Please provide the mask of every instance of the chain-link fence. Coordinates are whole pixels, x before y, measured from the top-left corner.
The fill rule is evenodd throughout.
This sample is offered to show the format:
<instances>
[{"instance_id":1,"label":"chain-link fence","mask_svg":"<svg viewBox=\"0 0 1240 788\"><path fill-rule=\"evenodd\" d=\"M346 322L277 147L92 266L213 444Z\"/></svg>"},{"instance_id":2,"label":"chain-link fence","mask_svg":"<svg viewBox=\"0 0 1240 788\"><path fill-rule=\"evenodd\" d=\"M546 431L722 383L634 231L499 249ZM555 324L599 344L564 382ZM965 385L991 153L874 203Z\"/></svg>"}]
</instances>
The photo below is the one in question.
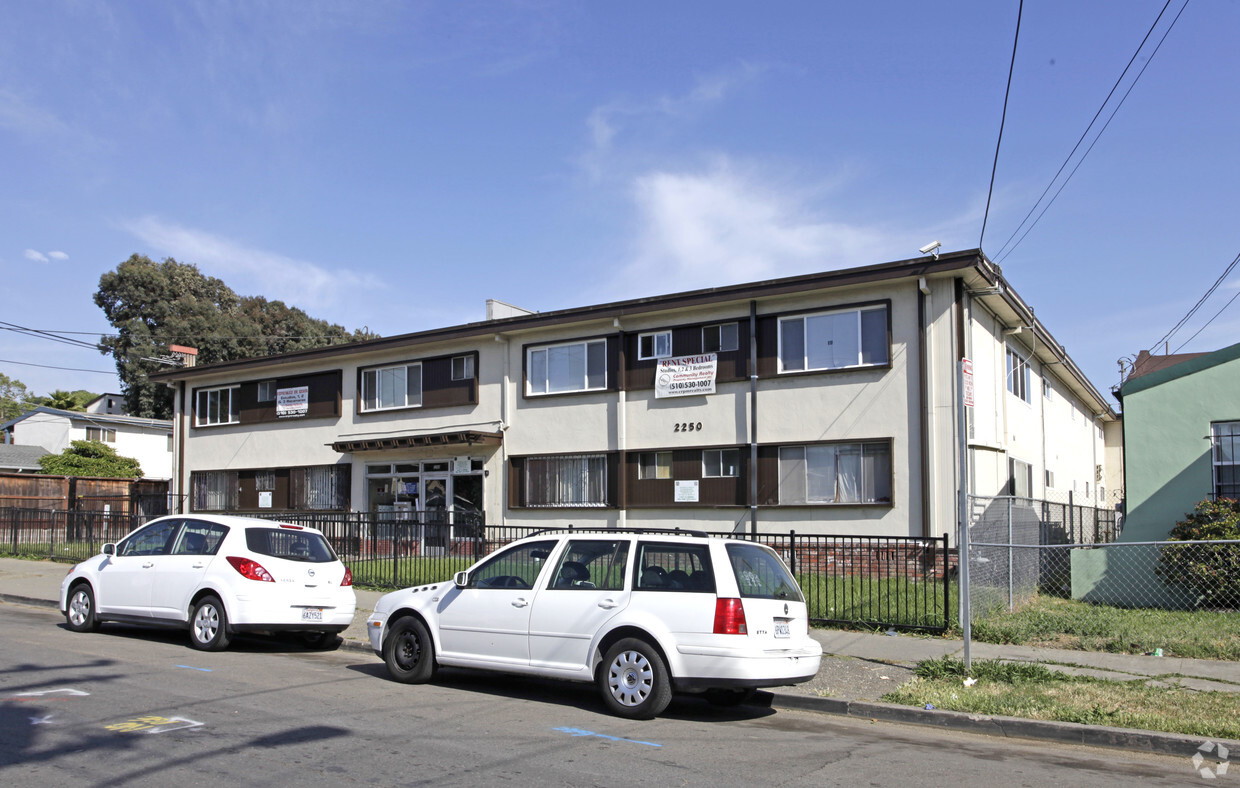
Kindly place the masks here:
<instances>
[{"instance_id":1,"label":"chain-link fence","mask_svg":"<svg viewBox=\"0 0 1240 788\"><path fill-rule=\"evenodd\" d=\"M1039 594L1112 606L1187 609L1240 610L1240 541L1113 542L1122 527L1115 511L1006 496L970 499L968 596L972 621L1021 608Z\"/></svg>"}]
</instances>

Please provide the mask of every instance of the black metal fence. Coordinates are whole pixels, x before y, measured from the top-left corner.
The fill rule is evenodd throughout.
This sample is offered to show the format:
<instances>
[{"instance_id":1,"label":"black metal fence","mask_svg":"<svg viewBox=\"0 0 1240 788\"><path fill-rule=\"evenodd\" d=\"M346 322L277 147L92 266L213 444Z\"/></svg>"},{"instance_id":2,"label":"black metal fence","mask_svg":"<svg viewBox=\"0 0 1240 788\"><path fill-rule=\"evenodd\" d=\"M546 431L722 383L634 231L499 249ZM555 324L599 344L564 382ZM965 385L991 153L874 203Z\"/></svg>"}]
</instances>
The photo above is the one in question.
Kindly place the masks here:
<instances>
[{"instance_id":1,"label":"black metal fence","mask_svg":"<svg viewBox=\"0 0 1240 788\"><path fill-rule=\"evenodd\" d=\"M953 584L956 554L948 549L948 537L915 538L788 533L715 533L711 535L758 541L775 549L794 572L805 594L812 622L939 631L947 629L955 618ZM403 588L446 580L502 546L535 532L534 527L485 524L481 517L461 514L395 518L389 513L314 513L278 512L259 516L283 522L310 526L321 530L353 574L355 584L380 588ZM92 512L54 512L0 508L0 553L63 561L80 561L98 553L103 543L117 541L150 518L143 515L114 515Z\"/></svg>"}]
</instances>

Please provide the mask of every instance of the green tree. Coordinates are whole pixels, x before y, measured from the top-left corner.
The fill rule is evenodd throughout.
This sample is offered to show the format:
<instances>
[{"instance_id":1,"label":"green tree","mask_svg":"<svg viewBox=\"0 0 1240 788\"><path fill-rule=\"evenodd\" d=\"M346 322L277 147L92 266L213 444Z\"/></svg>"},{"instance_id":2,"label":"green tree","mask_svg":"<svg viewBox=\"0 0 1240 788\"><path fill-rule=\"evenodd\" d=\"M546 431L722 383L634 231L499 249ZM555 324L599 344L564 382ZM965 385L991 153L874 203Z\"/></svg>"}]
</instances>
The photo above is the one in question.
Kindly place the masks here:
<instances>
[{"instance_id":1,"label":"green tree","mask_svg":"<svg viewBox=\"0 0 1240 788\"><path fill-rule=\"evenodd\" d=\"M62 390L54 390L49 396L33 398L37 404L66 411L83 412L87 404L97 396L93 393L83 390L71 392Z\"/></svg>"},{"instance_id":2,"label":"green tree","mask_svg":"<svg viewBox=\"0 0 1240 788\"><path fill-rule=\"evenodd\" d=\"M374 336L309 317L302 310L260 297L240 297L220 279L203 275L195 266L169 258L157 263L137 253L102 277L94 299L118 333L100 339L99 350L114 357L130 414L151 418L171 418L172 409L171 390L148 381L149 374L169 368L157 360L168 356L172 343L198 348L197 363L204 364L257 357L369 338Z\"/></svg>"},{"instance_id":3,"label":"green tree","mask_svg":"<svg viewBox=\"0 0 1240 788\"><path fill-rule=\"evenodd\" d=\"M6 422L18 417L35 406L31 401L32 395L22 382L0 373L0 422Z\"/></svg>"},{"instance_id":4,"label":"green tree","mask_svg":"<svg viewBox=\"0 0 1240 788\"><path fill-rule=\"evenodd\" d=\"M129 478L139 478L143 475L139 462L135 459L118 455L116 450L98 441L74 440L61 454L44 456L38 460L43 474L84 477Z\"/></svg>"},{"instance_id":5,"label":"green tree","mask_svg":"<svg viewBox=\"0 0 1240 788\"><path fill-rule=\"evenodd\" d=\"M1167 537L1167 541L1210 541L1224 543L1210 544L1168 545L1161 549L1160 563L1155 569L1156 574L1165 582L1197 592L1199 604L1208 607L1235 607L1240 605L1240 542L1240 500L1221 498L1217 500L1203 500L1175 526Z\"/></svg>"}]
</instances>

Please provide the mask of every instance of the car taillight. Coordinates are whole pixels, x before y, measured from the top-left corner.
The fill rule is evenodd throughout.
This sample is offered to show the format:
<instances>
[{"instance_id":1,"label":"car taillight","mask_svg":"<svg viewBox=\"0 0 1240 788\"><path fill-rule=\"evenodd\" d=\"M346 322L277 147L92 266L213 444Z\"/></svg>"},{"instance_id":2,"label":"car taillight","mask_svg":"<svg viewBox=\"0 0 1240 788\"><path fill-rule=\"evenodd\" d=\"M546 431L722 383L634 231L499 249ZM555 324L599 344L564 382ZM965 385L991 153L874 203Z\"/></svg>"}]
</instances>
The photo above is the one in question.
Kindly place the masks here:
<instances>
[{"instance_id":1,"label":"car taillight","mask_svg":"<svg viewBox=\"0 0 1240 788\"><path fill-rule=\"evenodd\" d=\"M747 635L747 626L742 601L738 598L717 598L713 634L732 634Z\"/></svg>"},{"instance_id":2,"label":"car taillight","mask_svg":"<svg viewBox=\"0 0 1240 788\"><path fill-rule=\"evenodd\" d=\"M251 580L267 582L274 582L274 578L269 574L267 570L258 563L248 558L229 556L226 560L243 576Z\"/></svg>"},{"instance_id":3,"label":"car taillight","mask_svg":"<svg viewBox=\"0 0 1240 788\"><path fill-rule=\"evenodd\" d=\"M341 583L341 587L351 586L353 581L351 570L346 566L344 577Z\"/></svg>"}]
</instances>

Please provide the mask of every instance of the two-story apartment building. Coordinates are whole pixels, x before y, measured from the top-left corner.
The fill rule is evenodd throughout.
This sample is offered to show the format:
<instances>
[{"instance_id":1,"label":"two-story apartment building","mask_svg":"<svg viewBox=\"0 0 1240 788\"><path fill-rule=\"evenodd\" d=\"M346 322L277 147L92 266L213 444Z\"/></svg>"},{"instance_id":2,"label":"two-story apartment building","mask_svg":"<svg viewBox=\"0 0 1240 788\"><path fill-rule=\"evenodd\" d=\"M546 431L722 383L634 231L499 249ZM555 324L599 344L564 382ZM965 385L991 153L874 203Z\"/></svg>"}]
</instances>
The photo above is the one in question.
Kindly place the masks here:
<instances>
[{"instance_id":1,"label":"two-story apartment building","mask_svg":"<svg viewBox=\"0 0 1240 788\"><path fill-rule=\"evenodd\" d=\"M154 376L176 388L174 489L197 511L317 510L391 512L396 517L480 515L492 524L598 527L630 526L923 536L955 532L959 483L964 473L973 492L1042 495L1047 488L1073 487L1094 496L1103 453L1100 426L1115 417L1109 406L989 260L974 250L815 274L541 313L495 308L486 321L271 357L179 369ZM974 361L973 398L962 452L960 360Z\"/></svg>"}]
</instances>

